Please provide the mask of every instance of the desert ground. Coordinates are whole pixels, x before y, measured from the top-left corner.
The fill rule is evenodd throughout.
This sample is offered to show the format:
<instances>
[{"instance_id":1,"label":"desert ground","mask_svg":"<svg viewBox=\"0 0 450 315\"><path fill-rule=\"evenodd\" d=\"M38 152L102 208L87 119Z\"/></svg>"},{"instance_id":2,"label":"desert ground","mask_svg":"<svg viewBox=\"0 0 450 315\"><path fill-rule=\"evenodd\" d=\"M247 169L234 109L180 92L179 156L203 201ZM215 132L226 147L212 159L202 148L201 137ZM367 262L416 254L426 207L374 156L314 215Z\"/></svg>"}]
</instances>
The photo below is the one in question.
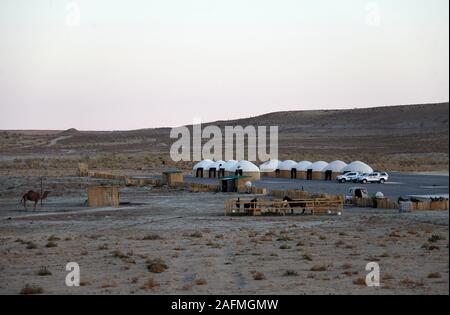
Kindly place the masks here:
<instances>
[{"instance_id":1,"label":"desert ground","mask_svg":"<svg viewBox=\"0 0 450 315\"><path fill-rule=\"evenodd\" d=\"M88 163L90 169L110 171L118 174L156 176L169 167L181 168L186 174L191 170L192 162L172 163L169 157L170 140L168 128L127 131L80 131L73 129L62 131L16 130L0 131L0 294L40 293L47 294L372 294L449 294L448 211L402 213L392 210L346 208L341 216L235 217L224 217L224 201L240 196L236 194L199 193L162 187L125 187L123 182L77 177L78 162ZM215 122L219 125L280 125L279 159L365 161L375 169L388 171L393 177L390 185L368 185L371 195L382 189L391 199L406 194L448 194L448 103L355 110L275 113L236 121ZM118 208L87 208L86 187L98 184L119 184L122 205ZM306 191L344 194L350 185L318 182L305 184L299 181L278 179L255 182L258 187L297 189L305 185ZM52 191L42 208L24 210L19 201L24 192L32 189L39 191L41 177L45 190ZM381 269L381 287L366 287L364 283L367 262L378 262ZM81 269L81 287L67 287L65 283L67 262L77 262Z\"/></svg>"},{"instance_id":2,"label":"desert ground","mask_svg":"<svg viewBox=\"0 0 450 315\"><path fill-rule=\"evenodd\" d=\"M448 211L403 213L397 211L356 208L345 209L342 216L246 217L224 217L223 212L224 200L238 197L234 194L200 193L165 188L125 187L121 189L121 200L125 204L119 208L86 208L84 186L102 181L73 176L48 178L46 184L57 189L60 193L48 200L34 212L31 206L25 212L15 197L22 186L38 180L32 177L15 177L10 179L18 188L7 187L9 178L1 177L0 214L0 294L18 294L26 288L40 288L44 294L449 294ZM381 270L381 288L364 286L367 262L378 262ZM68 287L65 284L67 262L78 262L81 272L81 287Z\"/></svg>"}]
</instances>

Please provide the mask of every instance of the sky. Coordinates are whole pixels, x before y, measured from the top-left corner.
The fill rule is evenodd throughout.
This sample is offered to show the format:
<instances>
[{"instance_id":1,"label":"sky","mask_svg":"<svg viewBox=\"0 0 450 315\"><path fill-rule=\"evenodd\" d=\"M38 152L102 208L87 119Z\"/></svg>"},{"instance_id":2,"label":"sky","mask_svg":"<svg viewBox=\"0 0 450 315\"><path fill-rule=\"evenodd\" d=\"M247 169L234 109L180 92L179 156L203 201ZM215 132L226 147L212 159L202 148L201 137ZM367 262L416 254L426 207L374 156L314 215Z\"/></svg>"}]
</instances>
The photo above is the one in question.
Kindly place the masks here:
<instances>
[{"instance_id":1,"label":"sky","mask_svg":"<svg viewBox=\"0 0 450 315\"><path fill-rule=\"evenodd\" d=\"M449 101L449 0L443 0L276 0L39 0L0 0L0 129L37 129L122 130L191 124L194 120L210 121L243 118L276 111L349 108L442 102Z\"/></svg>"}]
</instances>

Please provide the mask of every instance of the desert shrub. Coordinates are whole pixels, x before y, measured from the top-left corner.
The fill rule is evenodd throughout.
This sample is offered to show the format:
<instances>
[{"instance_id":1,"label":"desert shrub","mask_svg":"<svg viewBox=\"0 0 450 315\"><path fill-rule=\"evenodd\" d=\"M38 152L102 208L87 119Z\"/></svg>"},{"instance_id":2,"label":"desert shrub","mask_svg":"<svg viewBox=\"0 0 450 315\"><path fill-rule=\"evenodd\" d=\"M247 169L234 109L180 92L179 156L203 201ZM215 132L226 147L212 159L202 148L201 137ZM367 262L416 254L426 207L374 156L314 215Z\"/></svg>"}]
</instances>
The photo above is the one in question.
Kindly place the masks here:
<instances>
[{"instance_id":1,"label":"desert shrub","mask_svg":"<svg viewBox=\"0 0 450 315\"><path fill-rule=\"evenodd\" d=\"M41 294L44 292L43 288L37 285L26 284L22 289L21 288L20 294L24 295Z\"/></svg>"},{"instance_id":2,"label":"desert shrub","mask_svg":"<svg viewBox=\"0 0 450 315\"><path fill-rule=\"evenodd\" d=\"M328 267L324 265L317 265L313 266L310 270L310 271L319 272L327 271L328 269Z\"/></svg>"},{"instance_id":3,"label":"desert shrub","mask_svg":"<svg viewBox=\"0 0 450 315\"><path fill-rule=\"evenodd\" d=\"M253 275L253 279L256 280L265 280L266 278L264 274L265 273L259 272L255 272Z\"/></svg>"},{"instance_id":4,"label":"desert shrub","mask_svg":"<svg viewBox=\"0 0 450 315\"><path fill-rule=\"evenodd\" d=\"M298 276L298 273L296 271L292 270L286 270L283 275L287 277L292 276Z\"/></svg>"},{"instance_id":5,"label":"desert shrub","mask_svg":"<svg viewBox=\"0 0 450 315\"><path fill-rule=\"evenodd\" d=\"M155 280L152 278L148 279L140 288L145 290L149 289L152 290L156 288L160 287L160 283Z\"/></svg>"},{"instance_id":6,"label":"desert shrub","mask_svg":"<svg viewBox=\"0 0 450 315\"><path fill-rule=\"evenodd\" d=\"M159 240L163 239L162 237L156 234L150 234L145 236L141 239L144 240Z\"/></svg>"},{"instance_id":7,"label":"desert shrub","mask_svg":"<svg viewBox=\"0 0 450 315\"><path fill-rule=\"evenodd\" d=\"M147 267L150 272L155 273L161 273L168 269L168 267L166 263L161 259L157 258L159 259L151 259L147 260L148 267L147 265Z\"/></svg>"},{"instance_id":8,"label":"desert shrub","mask_svg":"<svg viewBox=\"0 0 450 315\"><path fill-rule=\"evenodd\" d=\"M366 286L366 279L364 277L360 277L356 279L353 282L353 284L362 286Z\"/></svg>"},{"instance_id":9,"label":"desert shrub","mask_svg":"<svg viewBox=\"0 0 450 315\"><path fill-rule=\"evenodd\" d=\"M42 267L38 270L37 275L42 276L48 276L53 274L47 269L48 268L44 266Z\"/></svg>"}]
</instances>

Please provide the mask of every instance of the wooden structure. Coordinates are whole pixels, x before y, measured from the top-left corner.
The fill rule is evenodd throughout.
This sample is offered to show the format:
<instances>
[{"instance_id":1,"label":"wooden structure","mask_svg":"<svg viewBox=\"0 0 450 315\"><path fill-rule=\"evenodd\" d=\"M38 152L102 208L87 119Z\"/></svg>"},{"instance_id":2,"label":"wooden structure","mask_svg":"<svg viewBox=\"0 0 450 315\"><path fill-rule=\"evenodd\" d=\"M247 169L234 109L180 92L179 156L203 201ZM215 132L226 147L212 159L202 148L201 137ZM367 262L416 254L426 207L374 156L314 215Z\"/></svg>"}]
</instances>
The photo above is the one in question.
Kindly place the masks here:
<instances>
[{"instance_id":1,"label":"wooden structure","mask_svg":"<svg viewBox=\"0 0 450 315\"><path fill-rule=\"evenodd\" d=\"M78 174L80 177L84 177L89 176L89 172L88 165L87 163L79 163L78 166L78 170L79 170Z\"/></svg>"},{"instance_id":2,"label":"wooden structure","mask_svg":"<svg viewBox=\"0 0 450 315\"><path fill-rule=\"evenodd\" d=\"M223 192L239 192L244 193L242 192L247 192L248 189L245 184L252 179L248 176L242 176L236 175L238 176L227 176L220 179L220 191Z\"/></svg>"},{"instance_id":3,"label":"wooden structure","mask_svg":"<svg viewBox=\"0 0 450 315\"><path fill-rule=\"evenodd\" d=\"M383 209L401 209L400 204L394 201L387 198L353 198L351 202L352 205L360 207L374 208ZM410 210L415 211L430 211L443 210L441 211L449 210L449 200L425 200L423 201L410 201Z\"/></svg>"},{"instance_id":4,"label":"wooden structure","mask_svg":"<svg viewBox=\"0 0 450 315\"><path fill-rule=\"evenodd\" d=\"M88 206L91 207L107 207L105 206L118 207L119 205L119 186L92 186L87 188L88 198Z\"/></svg>"},{"instance_id":5,"label":"wooden structure","mask_svg":"<svg viewBox=\"0 0 450 315\"><path fill-rule=\"evenodd\" d=\"M169 187L173 187L181 185L183 182L183 174L180 170L174 169L163 172L162 177L162 182L161 180L162 185L168 185Z\"/></svg>"},{"instance_id":6,"label":"wooden structure","mask_svg":"<svg viewBox=\"0 0 450 315\"><path fill-rule=\"evenodd\" d=\"M312 215L338 215L342 214L343 208L343 204L342 200L333 200L321 198L313 199L305 199L293 200L288 202L281 200L266 200L244 199L230 199L225 202L225 215L247 215L251 216L270 215L293 215L306 213Z\"/></svg>"}]
</instances>

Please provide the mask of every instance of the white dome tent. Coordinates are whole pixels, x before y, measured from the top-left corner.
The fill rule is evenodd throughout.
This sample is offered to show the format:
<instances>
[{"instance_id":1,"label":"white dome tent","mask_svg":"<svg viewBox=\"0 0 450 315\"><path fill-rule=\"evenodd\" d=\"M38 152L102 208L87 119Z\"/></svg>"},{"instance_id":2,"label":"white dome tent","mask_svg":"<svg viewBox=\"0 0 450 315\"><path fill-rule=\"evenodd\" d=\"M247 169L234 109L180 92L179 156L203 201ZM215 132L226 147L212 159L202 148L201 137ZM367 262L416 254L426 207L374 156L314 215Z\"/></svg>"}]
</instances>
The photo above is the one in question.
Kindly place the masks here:
<instances>
[{"instance_id":1,"label":"white dome tent","mask_svg":"<svg viewBox=\"0 0 450 315\"><path fill-rule=\"evenodd\" d=\"M297 172L297 178L300 179L306 179L307 177L307 171L310 165L314 164L313 163L309 161L302 161L298 163L297 163L295 167Z\"/></svg>"},{"instance_id":2,"label":"white dome tent","mask_svg":"<svg viewBox=\"0 0 450 315\"><path fill-rule=\"evenodd\" d=\"M328 163L324 161L316 161L318 162L313 163L308 167L307 172L307 180L321 180L323 177L323 169L328 166Z\"/></svg>"},{"instance_id":3,"label":"white dome tent","mask_svg":"<svg viewBox=\"0 0 450 315\"><path fill-rule=\"evenodd\" d=\"M341 175L343 173L343 169L348 165L344 162L339 160L337 160L330 163L322 170L324 173L324 179L327 180L332 181L330 180L335 180L337 176Z\"/></svg>"},{"instance_id":4,"label":"white dome tent","mask_svg":"<svg viewBox=\"0 0 450 315\"><path fill-rule=\"evenodd\" d=\"M269 160L260 165L260 171L262 176L271 177L277 177L277 173L280 171L279 166L281 162L278 160Z\"/></svg>"},{"instance_id":5,"label":"white dome tent","mask_svg":"<svg viewBox=\"0 0 450 315\"><path fill-rule=\"evenodd\" d=\"M217 161L216 161L208 165L204 170L204 171L208 171L209 178L213 178L220 177L220 169L225 163L225 161L221 160Z\"/></svg>"},{"instance_id":6,"label":"white dome tent","mask_svg":"<svg viewBox=\"0 0 450 315\"><path fill-rule=\"evenodd\" d=\"M234 175L234 171L232 170L237 163L238 165L238 161L234 160L227 160L221 167L219 173L220 174L224 176Z\"/></svg>"},{"instance_id":7,"label":"white dome tent","mask_svg":"<svg viewBox=\"0 0 450 315\"><path fill-rule=\"evenodd\" d=\"M280 173L280 177L283 178L296 178L297 176L296 167L298 163L292 160L287 160L279 164Z\"/></svg>"},{"instance_id":8,"label":"white dome tent","mask_svg":"<svg viewBox=\"0 0 450 315\"><path fill-rule=\"evenodd\" d=\"M342 173L354 172L365 173L371 173L374 171L373 170L370 166L363 162L359 161L354 161L342 169Z\"/></svg>"},{"instance_id":9,"label":"white dome tent","mask_svg":"<svg viewBox=\"0 0 450 315\"><path fill-rule=\"evenodd\" d=\"M260 171L259 167L252 163L246 160L241 160L231 168L231 172L234 172L234 175L247 176L251 178L251 180L260 180Z\"/></svg>"},{"instance_id":10,"label":"white dome tent","mask_svg":"<svg viewBox=\"0 0 450 315\"><path fill-rule=\"evenodd\" d=\"M193 168L193 176L199 178L203 178L205 174L204 175L204 170L207 168L209 171L209 165L213 163L213 161L208 159L206 159L197 163Z\"/></svg>"}]
</instances>

